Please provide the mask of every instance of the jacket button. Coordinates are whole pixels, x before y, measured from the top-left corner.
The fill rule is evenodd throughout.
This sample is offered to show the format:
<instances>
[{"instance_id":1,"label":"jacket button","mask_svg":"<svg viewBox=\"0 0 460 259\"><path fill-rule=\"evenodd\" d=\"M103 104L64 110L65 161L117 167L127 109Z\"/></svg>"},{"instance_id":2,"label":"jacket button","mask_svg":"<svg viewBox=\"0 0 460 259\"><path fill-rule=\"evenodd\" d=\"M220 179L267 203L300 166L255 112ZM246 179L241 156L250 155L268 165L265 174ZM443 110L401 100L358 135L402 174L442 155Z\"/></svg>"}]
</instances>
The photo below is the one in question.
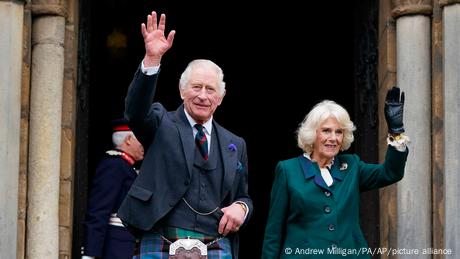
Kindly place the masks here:
<instances>
[{"instance_id":1,"label":"jacket button","mask_svg":"<svg viewBox=\"0 0 460 259\"><path fill-rule=\"evenodd\" d=\"M331 210L330 206L326 205L325 207L324 205L324 211L327 215L328 214L332 211Z\"/></svg>"},{"instance_id":2,"label":"jacket button","mask_svg":"<svg viewBox=\"0 0 460 259\"><path fill-rule=\"evenodd\" d=\"M328 229L330 231L334 231L335 229L335 228L334 224L329 224Z\"/></svg>"},{"instance_id":3,"label":"jacket button","mask_svg":"<svg viewBox=\"0 0 460 259\"><path fill-rule=\"evenodd\" d=\"M327 191L324 192L324 193L326 197L330 197L331 196L331 192Z\"/></svg>"},{"instance_id":4,"label":"jacket button","mask_svg":"<svg viewBox=\"0 0 460 259\"><path fill-rule=\"evenodd\" d=\"M172 201L170 201L169 204L170 207L173 207L174 206L174 202Z\"/></svg>"},{"instance_id":5,"label":"jacket button","mask_svg":"<svg viewBox=\"0 0 460 259\"><path fill-rule=\"evenodd\" d=\"M187 180L185 180L184 183L185 186L189 185L189 181Z\"/></svg>"}]
</instances>

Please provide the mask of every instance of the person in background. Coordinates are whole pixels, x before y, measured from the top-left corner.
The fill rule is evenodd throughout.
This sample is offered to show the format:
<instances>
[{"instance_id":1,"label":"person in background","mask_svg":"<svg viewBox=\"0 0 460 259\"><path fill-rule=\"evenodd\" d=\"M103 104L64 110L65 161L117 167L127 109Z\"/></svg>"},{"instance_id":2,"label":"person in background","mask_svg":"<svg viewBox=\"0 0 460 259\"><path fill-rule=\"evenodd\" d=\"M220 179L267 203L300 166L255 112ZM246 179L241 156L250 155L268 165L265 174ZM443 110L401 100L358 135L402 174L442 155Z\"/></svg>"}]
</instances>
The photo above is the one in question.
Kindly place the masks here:
<instances>
[{"instance_id":1,"label":"person in background","mask_svg":"<svg viewBox=\"0 0 460 259\"><path fill-rule=\"evenodd\" d=\"M400 88L394 87L387 92L384 111L389 133L387 140L388 144L385 160L382 164L370 164L363 161L355 154L339 154L349 148L354 139L353 133L355 127L347 111L335 102L327 100L319 103L307 114L297 131L298 145L303 151L302 155L278 163L272 188L268 221L266 227L262 253L262 259L287 258L341 258L346 255L355 258L370 258L370 254L345 252L369 247L363 235L359 222L360 193L365 191L382 187L395 183L403 178L405 165L408 154L407 144L410 139L404 134L403 119L404 93L400 94ZM303 254L308 249L317 253Z\"/></svg>"},{"instance_id":2,"label":"person in background","mask_svg":"<svg viewBox=\"0 0 460 259\"><path fill-rule=\"evenodd\" d=\"M135 163L142 160L144 155L144 149L129 127L125 118L112 121L113 130L112 139L114 149L107 151L106 155L98 165L90 190L88 205L84 225L85 232L84 243L82 249L82 259L92 259L96 258L109 259L131 259L133 255L136 241L134 236L123 226L121 221L116 214L121 203L125 197L130 187L137 176L137 172L134 166Z\"/></svg>"},{"instance_id":3,"label":"person in background","mask_svg":"<svg viewBox=\"0 0 460 259\"><path fill-rule=\"evenodd\" d=\"M212 115L222 102L225 94L224 75L221 68L210 60L200 59L191 61L179 79L179 90L183 103L176 111L168 111L158 102L153 103L162 57L172 45L175 31L171 31L165 38L165 27L166 17L162 13L157 24L157 14L153 11L147 18L147 24L142 24L141 29L145 45L145 56L139 67L129 88L125 102L125 115L133 131L147 150L139 175L120 208L118 215L130 230L141 238L140 253L134 258L167 258L173 243L179 244L183 250L191 249L186 243L203 244L196 256L207 254L208 258L238 258L238 231L249 219L252 212L252 201L248 194L248 174L246 144L243 138L235 135L218 124Z\"/></svg>"}]
</instances>

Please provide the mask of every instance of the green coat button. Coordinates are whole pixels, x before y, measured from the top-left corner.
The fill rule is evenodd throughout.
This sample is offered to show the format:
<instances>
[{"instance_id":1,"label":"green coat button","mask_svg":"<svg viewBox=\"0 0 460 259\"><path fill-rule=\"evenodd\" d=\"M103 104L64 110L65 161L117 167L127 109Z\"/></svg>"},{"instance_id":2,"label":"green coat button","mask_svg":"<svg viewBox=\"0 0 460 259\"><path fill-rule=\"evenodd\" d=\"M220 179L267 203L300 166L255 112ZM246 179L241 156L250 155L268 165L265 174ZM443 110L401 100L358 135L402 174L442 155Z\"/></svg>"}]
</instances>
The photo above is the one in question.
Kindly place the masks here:
<instances>
[{"instance_id":1,"label":"green coat button","mask_svg":"<svg viewBox=\"0 0 460 259\"><path fill-rule=\"evenodd\" d=\"M334 231L335 229L335 228L334 224L329 224L328 229L330 231Z\"/></svg>"}]
</instances>

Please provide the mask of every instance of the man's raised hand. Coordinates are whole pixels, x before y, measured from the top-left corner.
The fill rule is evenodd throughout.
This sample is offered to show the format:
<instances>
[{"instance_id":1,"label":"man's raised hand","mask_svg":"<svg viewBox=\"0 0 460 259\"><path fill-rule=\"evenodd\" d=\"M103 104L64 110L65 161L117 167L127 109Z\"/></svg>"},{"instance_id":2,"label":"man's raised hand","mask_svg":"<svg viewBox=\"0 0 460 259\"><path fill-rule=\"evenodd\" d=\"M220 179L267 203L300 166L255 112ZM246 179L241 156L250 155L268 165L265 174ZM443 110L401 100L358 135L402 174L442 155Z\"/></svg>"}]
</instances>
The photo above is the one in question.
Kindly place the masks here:
<instances>
[{"instance_id":1,"label":"man's raised hand","mask_svg":"<svg viewBox=\"0 0 460 259\"><path fill-rule=\"evenodd\" d=\"M159 22L157 22L157 15L155 11L151 11L153 12L147 16L147 24L141 23L141 30L144 40L145 48L144 65L145 67L158 66L160 63L162 57L172 46L175 34L175 30L170 31L167 37L165 37L166 18L166 14L161 14Z\"/></svg>"}]
</instances>

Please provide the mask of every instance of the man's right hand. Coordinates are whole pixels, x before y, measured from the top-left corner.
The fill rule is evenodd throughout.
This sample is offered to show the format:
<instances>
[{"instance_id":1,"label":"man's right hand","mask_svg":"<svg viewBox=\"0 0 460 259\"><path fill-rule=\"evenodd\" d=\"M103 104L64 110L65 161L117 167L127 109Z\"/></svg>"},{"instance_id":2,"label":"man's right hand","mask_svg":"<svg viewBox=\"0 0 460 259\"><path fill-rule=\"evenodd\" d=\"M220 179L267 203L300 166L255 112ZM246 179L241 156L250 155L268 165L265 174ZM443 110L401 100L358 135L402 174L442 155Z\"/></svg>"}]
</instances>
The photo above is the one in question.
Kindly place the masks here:
<instances>
[{"instance_id":1,"label":"man's right hand","mask_svg":"<svg viewBox=\"0 0 460 259\"><path fill-rule=\"evenodd\" d=\"M162 57L171 47L173 43L175 32L174 30L171 30L166 38L164 33L166 21L166 17L165 14L161 14L160 19L157 25L157 15L154 10L150 15L147 16L147 24L141 23L141 31L144 39L145 49L146 51L143 62L145 67L159 66Z\"/></svg>"}]
</instances>

